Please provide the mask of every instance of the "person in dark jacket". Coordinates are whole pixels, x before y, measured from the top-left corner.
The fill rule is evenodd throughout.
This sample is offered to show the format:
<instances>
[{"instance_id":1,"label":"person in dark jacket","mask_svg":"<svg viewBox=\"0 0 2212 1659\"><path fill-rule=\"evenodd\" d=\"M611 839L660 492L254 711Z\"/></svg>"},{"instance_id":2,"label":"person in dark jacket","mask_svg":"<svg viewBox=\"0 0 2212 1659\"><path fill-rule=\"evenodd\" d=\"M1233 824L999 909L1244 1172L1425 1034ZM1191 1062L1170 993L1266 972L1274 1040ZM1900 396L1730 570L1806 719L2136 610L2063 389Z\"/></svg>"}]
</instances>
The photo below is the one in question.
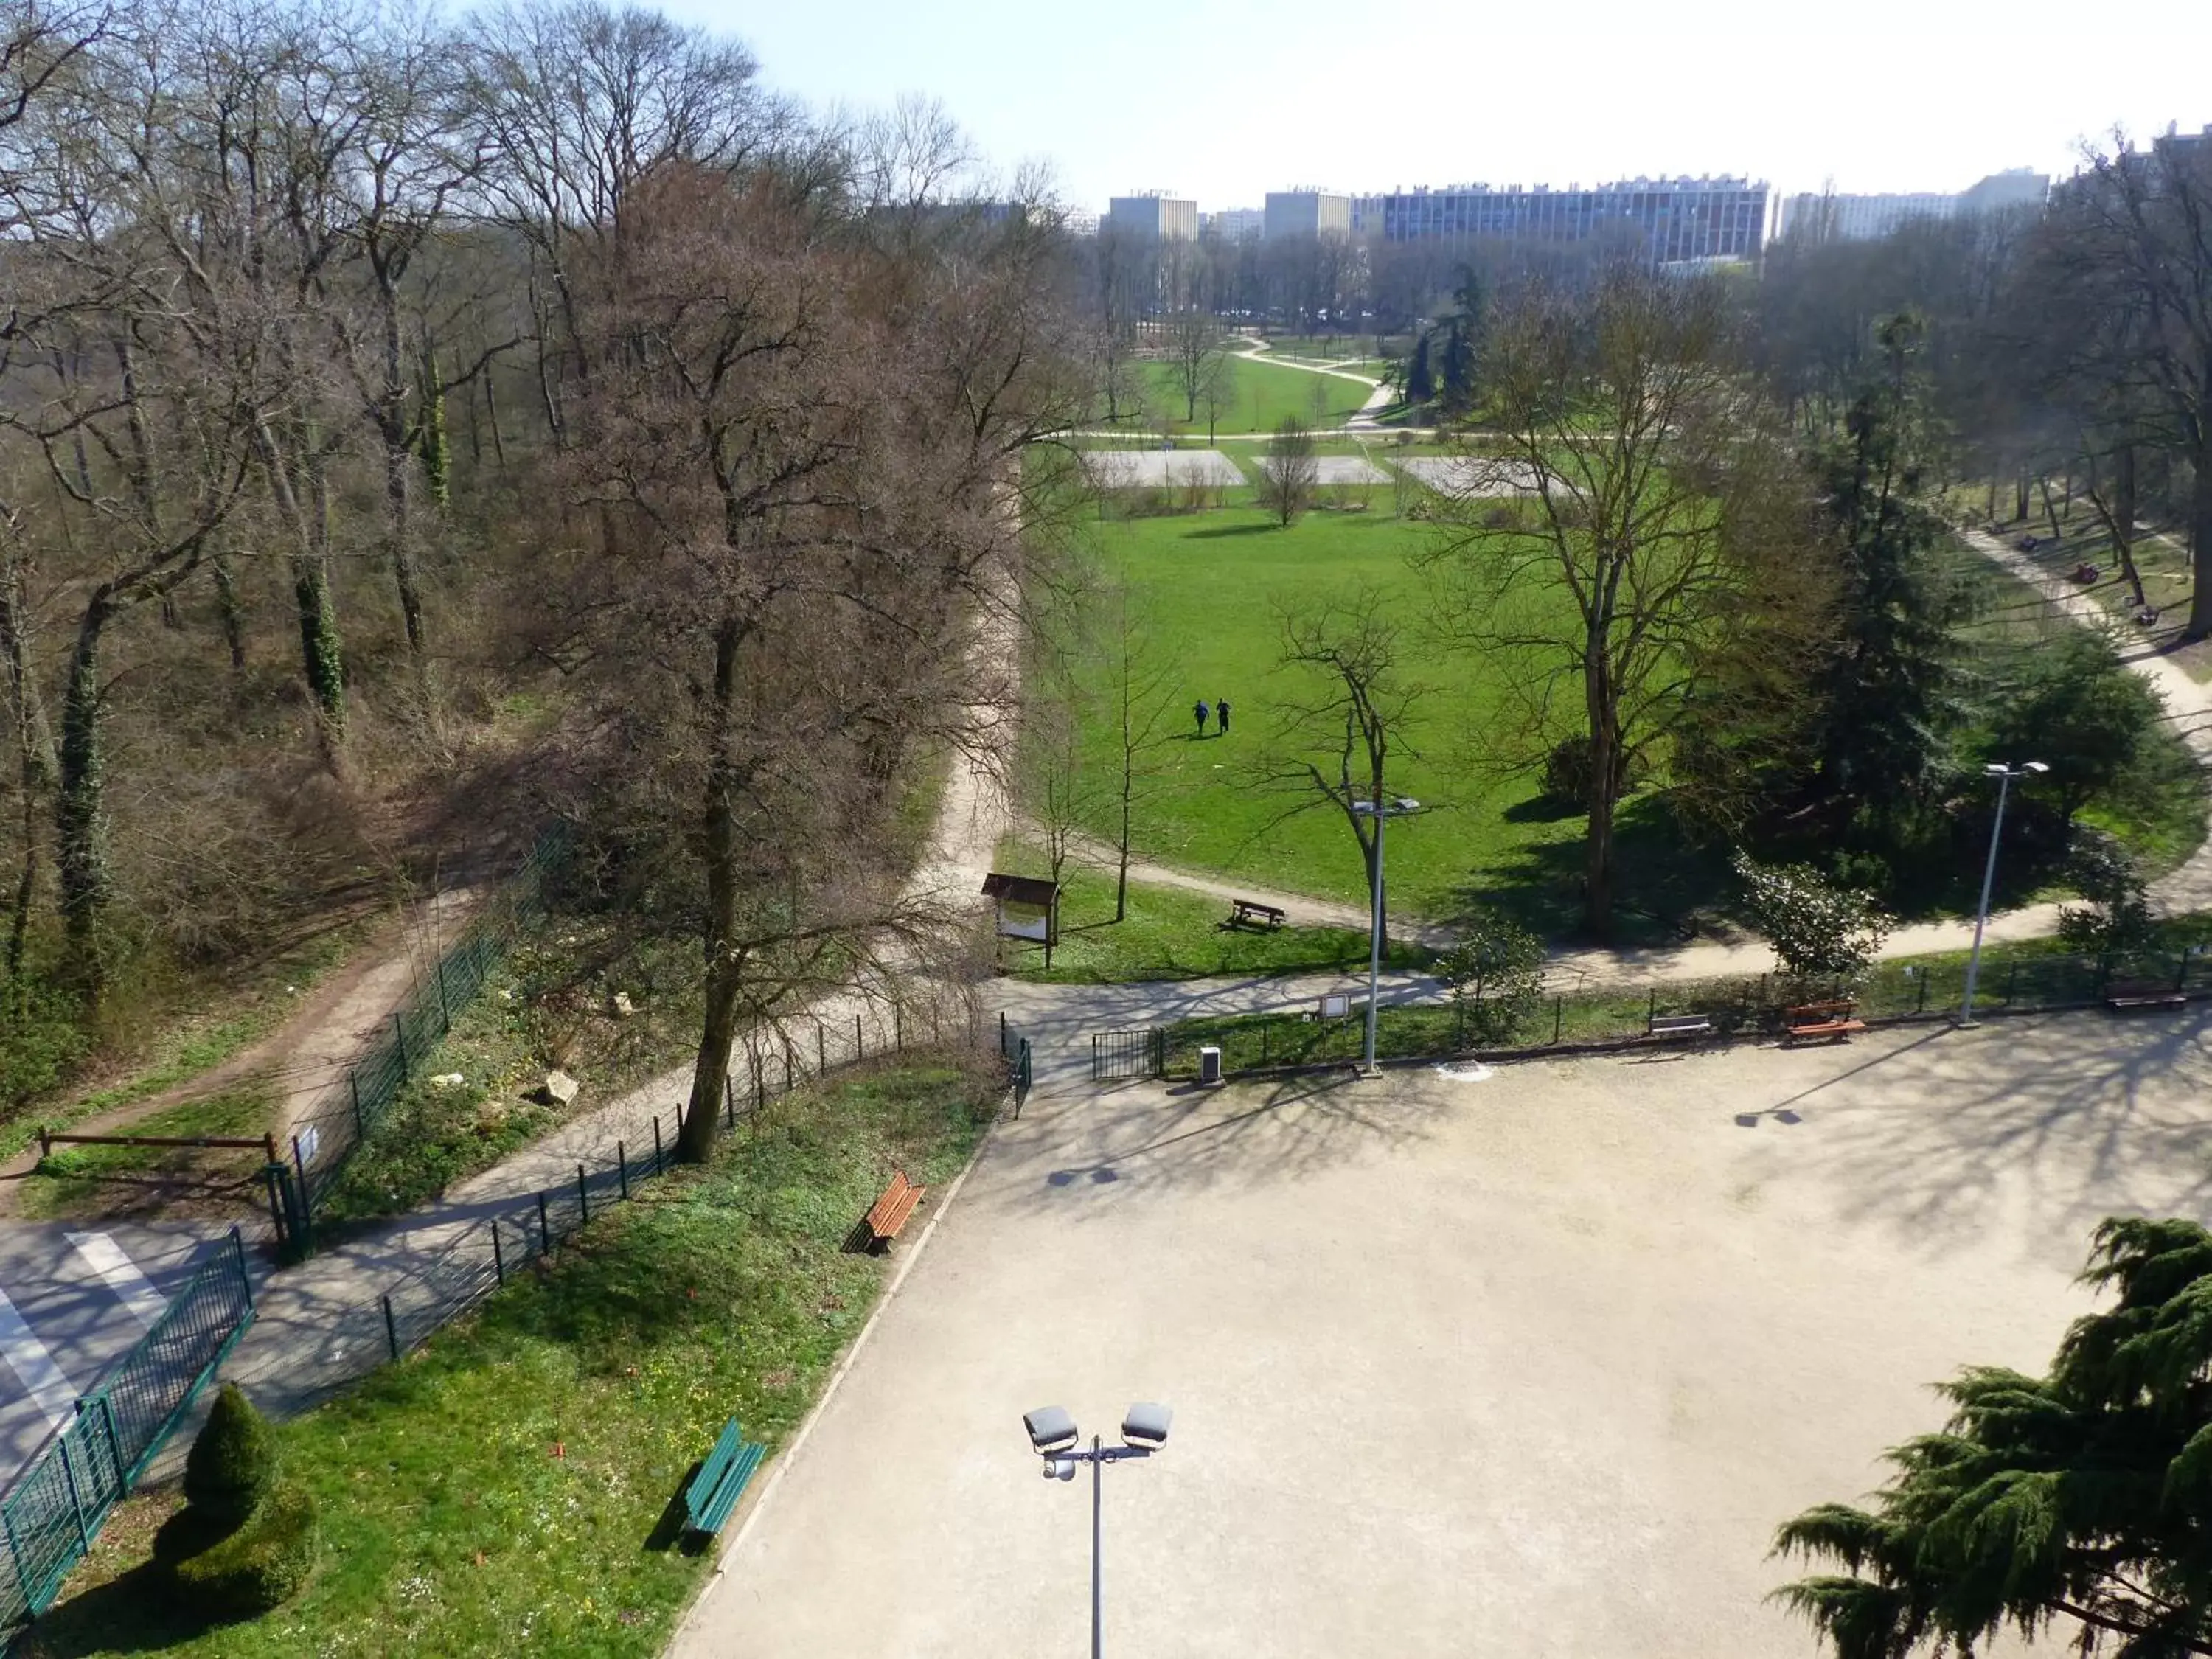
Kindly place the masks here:
<instances>
[{"instance_id":1,"label":"person in dark jacket","mask_svg":"<svg viewBox=\"0 0 2212 1659\"><path fill-rule=\"evenodd\" d=\"M1218 734L1226 735L1230 728L1231 704L1225 697L1216 701L1215 708Z\"/></svg>"},{"instance_id":2,"label":"person in dark jacket","mask_svg":"<svg viewBox=\"0 0 2212 1659\"><path fill-rule=\"evenodd\" d=\"M1197 725L1198 737L1204 738L1210 712L1208 704L1201 698L1195 703L1194 710Z\"/></svg>"}]
</instances>

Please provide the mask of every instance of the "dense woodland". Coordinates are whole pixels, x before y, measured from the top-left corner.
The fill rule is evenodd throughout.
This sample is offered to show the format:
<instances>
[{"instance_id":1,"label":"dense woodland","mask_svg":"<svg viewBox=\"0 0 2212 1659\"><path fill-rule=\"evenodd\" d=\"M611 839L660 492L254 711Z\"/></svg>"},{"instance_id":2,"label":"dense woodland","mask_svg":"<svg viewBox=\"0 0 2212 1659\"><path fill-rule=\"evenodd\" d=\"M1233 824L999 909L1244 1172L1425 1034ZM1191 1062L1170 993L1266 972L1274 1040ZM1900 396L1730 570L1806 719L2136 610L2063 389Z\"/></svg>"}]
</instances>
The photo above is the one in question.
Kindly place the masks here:
<instances>
[{"instance_id":1,"label":"dense woodland","mask_svg":"<svg viewBox=\"0 0 2212 1659\"><path fill-rule=\"evenodd\" d=\"M899 818L925 756L969 740L997 711L964 668L971 622L1021 590L1022 449L1084 404L1064 246L1048 216L966 210L959 137L927 106L827 126L771 95L744 50L641 9L553 3L471 15L466 30L421 12L303 4L52 8L15 3L4 12L0 92L0 650L8 738L0 1067L9 1102L30 1096L202 970L264 954L346 903L430 878L490 875L556 813L590 826L599 882L633 916L707 941L708 1047L901 926Z\"/></svg>"}]
</instances>

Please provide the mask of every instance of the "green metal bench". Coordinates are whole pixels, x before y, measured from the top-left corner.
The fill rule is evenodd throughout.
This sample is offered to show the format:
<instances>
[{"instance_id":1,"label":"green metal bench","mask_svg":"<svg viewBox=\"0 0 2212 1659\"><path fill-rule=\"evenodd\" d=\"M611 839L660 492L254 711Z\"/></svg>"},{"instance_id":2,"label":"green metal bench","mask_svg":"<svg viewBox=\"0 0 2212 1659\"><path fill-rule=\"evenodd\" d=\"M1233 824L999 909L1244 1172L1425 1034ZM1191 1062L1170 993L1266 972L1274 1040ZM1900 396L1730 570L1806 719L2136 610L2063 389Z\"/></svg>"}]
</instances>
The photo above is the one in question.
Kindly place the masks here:
<instances>
[{"instance_id":1,"label":"green metal bench","mask_svg":"<svg viewBox=\"0 0 2212 1659\"><path fill-rule=\"evenodd\" d=\"M765 1443L744 1442L740 1423L734 1418L730 1420L685 1492L686 1519L690 1529L708 1535L715 1534L725 1523L765 1455Z\"/></svg>"}]
</instances>

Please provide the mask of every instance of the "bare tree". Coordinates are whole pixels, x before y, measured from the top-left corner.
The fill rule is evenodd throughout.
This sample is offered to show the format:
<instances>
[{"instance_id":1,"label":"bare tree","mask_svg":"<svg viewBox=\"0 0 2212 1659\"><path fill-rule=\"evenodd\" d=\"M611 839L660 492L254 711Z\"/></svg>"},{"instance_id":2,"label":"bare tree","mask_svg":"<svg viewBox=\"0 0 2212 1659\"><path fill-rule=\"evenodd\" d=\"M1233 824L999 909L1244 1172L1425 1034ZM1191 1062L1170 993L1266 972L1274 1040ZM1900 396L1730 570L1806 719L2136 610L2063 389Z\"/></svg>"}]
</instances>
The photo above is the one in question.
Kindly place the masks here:
<instances>
[{"instance_id":1,"label":"bare tree","mask_svg":"<svg viewBox=\"0 0 2212 1659\"><path fill-rule=\"evenodd\" d=\"M1226 339L1215 316L1194 297L1169 318L1164 331L1177 389L1184 396L1186 405L1185 422L1195 422L1200 403L1206 397L1210 382L1218 373L1226 351Z\"/></svg>"},{"instance_id":2,"label":"bare tree","mask_svg":"<svg viewBox=\"0 0 2212 1659\"><path fill-rule=\"evenodd\" d=\"M1783 664L1804 659L1792 642L1813 636L1829 579L1815 557L1808 489L1798 468L1735 371L1725 295L1714 283L1678 282L1619 270L1585 296L1531 286L1504 310L1492 337L1487 371L1503 455L1464 454L1454 526L1437 547L1440 615L1449 632L1509 669L1538 757L1563 739L1586 744L1589 781L1583 884L1584 924L1601 938L1612 926L1616 814L1637 771L1663 758L1670 739L1705 687L1749 681L1731 672L1749 655Z\"/></svg>"},{"instance_id":3,"label":"bare tree","mask_svg":"<svg viewBox=\"0 0 2212 1659\"><path fill-rule=\"evenodd\" d=\"M1294 416L1286 416L1267 443L1261 462L1262 477L1257 493L1261 505L1275 516L1282 527L1287 528L1310 507L1318 485L1319 467L1314 439L1306 426Z\"/></svg>"},{"instance_id":4,"label":"bare tree","mask_svg":"<svg viewBox=\"0 0 2212 1659\"><path fill-rule=\"evenodd\" d=\"M1216 358L1200 389L1200 398L1206 410L1209 446L1216 441L1218 418L1222 413L1235 409L1238 386L1238 372L1236 355L1224 349Z\"/></svg>"},{"instance_id":5,"label":"bare tree","mask_svg":"<svg viewBox=\"0 0 2212 1659\"><path fill-rule=\"evenodd\" d=\"M1376 878L1376 818L1354 810L1357 803L1389 801L1390 764L1412 754L1408 736L1429 688L1406 678L1404 640L1385 595L1369 585L1311 609L1282 610L1279 672L1296 688L1281 695L1271 754L1263 765L1266 785L1294 798L1285 817L1318 808L1340 815L1357 845L1371 892ZM1387 893L1382 905L1385 939L1388 936Z\"/></svg>"},{"instance_id":6,"label":"bare tree","mask_svg":"<svg viewBox=\"0 0 2212 1659\"><path fill-rule=\"evenodd\" d=\"M1157 636L1153 618L1127 584L1116 584L1105 599L1103 648L1116 743L1115 810L1117 814L1115 922L1124 921L1136 809L1150 793L1152 780L1146 763L1147 757L1168 737L1167 720L1180 690L1171 666L1158 656L1153 642Z\"/></svg>"},{"instance_id":7,"label":"bare tree","mask_svg":"<svg viewBox=\"0 0 2212 1659\"><path fill-rule=\"evenodd\" d=\"M706 1156L739 1030L846 980L855 963L929 944L934 908L904 889L894 830L900 769L918 744L982 742L968 642L978 612L1002 609L1022 556L1018 459L1030 441L1071 423L1080 380L1060 369L1025 228L1010 224L1000 259L963 270L960 246L935 252L841 218L836 195L799 199L775 176L740 181L679 162L632 185L623 237L577 270L591 364L579 410L589 436L564 462L580 531L537 577L551 603L550 647L588 663L596 716L583 735L600 777L595 810L689 848L703 885L704 1019L680 1144L687 1158Z\"/></svg>"},{"instance_id":8,"label":"bare tree","mask_svg":"<svg viewBox=\"0 0 2212 1659\"><path fill-rule=\"evenodd\" d=\"M2090 306L2115 318L2118 334L2106 354L2107 383L2132 410L2154 414L2162 444L2194 470L2188 514L2193 562L2193 590L2185 638L2212 638L2212 144L2169 133L2143 152L2118 143L2112 153L2092 153L2087 171L2057 191L2046 234L2046 261L2069 286L2090 290Z\"/></svg>"}]
</instances>

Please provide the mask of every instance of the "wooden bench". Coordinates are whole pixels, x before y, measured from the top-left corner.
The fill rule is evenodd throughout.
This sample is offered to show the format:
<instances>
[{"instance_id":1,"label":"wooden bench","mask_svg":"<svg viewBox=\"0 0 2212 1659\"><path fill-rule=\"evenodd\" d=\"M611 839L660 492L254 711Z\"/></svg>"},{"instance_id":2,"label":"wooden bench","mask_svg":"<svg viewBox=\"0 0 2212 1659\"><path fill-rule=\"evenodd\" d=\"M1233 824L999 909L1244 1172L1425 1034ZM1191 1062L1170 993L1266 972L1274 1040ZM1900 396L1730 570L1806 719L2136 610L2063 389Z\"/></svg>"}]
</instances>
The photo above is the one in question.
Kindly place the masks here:
<instances>
[{"instance_id":1,"label":"wooden bench","mask_svg":"<svg viewBox=\"0 0 2212 1659\"><path fill-rule=\"evenodd\" d=\"M2144 1008L2175 1008L2185 1006L2188 998L2185 991L2171 985L2151 982L2122 982L2108 987L2104 1000L2107 1008L2117 1012Z\"/></svg>"},{"instance_id":2,"label":"wooden bench","mask_svg":"<svg viewBox=\"0 0 2212 1659\"><path fill-rule=\"evenodd\" d=\"M902 1170L897 1172L866 1217L864 1225L872 1246L881 1247L896 1237L926 1193L927 1188L910 1182Z\"/></svg>"},{"instance_id":3,"label":"wooden bench","mask_svg":"<svg viewBox=\"0 0 2212 1659\"><path fill-rule=\"evenodd\" d=\"M1787 1008L1784 1014L1785 1035L1788 1039L1844 1038L1866 1029L1865 1023L1855 1017L1856 1000L1842 1000Z\"/></svg>"},{"instance_id":4,"label":"wooden bench","mask_svg":"<svg viewBox=\"0 0 2212 1659\"><path fill-rule=\"evenodd\" d=\"M1666 1040L1709 1035L1713 1030L1711 1015L1704 1013L1650 1015L1647 1023L1647 1036L1653 1039Z\"/></svg>"},{"instance_id":5,"label":"wooden bench","mask_svg":"<svg viewBox=\"0 0 2212 1659\"><path fill-rule=\"evenodd\" d=\"M765 1455L765 1443L744 1442L738 1419L731 1419L684 1492L686 1525L694 1531L711 1536L723 1526Z\"/></svg>"},{"instance_id":6,"label":"wooden bench","mask_svg":"<svg viewBox=\"0 0 2212 1659\"><path fill-rule=\"evenodd\" d=\"M1225 930L1236 929L1249 924L1272 930L1281 928L1285 921L1285 913L1281 908L1239 898L1231 899L1232 909L1229 919L1219 926Z\"/></svg>"}]
</instances>

